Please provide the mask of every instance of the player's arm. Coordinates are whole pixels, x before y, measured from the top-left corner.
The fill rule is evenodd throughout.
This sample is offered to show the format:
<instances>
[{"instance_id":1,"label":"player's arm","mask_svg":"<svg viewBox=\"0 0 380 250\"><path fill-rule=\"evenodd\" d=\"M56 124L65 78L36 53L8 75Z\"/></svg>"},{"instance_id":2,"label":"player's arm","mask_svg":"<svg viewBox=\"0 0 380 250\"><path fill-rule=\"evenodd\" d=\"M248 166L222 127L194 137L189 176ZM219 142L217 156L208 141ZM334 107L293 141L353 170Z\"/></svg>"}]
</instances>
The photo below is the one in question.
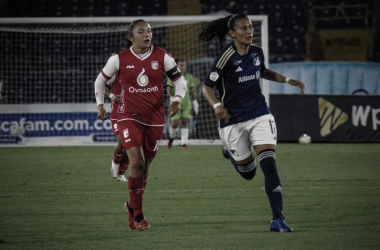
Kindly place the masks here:
<instances>
[{"instance_id":1,"label":"player's arm","mask_svg":"<svg viewBox=\"0 0 380 250\"><path fill-rule=\"evenodd\" d=\"M199 112L199 105L197 99L196 94L194 90L194 87L192 87L189 89L189 93L192 101L192 105L195 113L197 116Z\"/></svg>"},{"instance_id":2,"label":"player's arm","mask_svg":"<svg viewBox=\"0 0 380 250\"><path fill-rule=\"evenodd\" d=\"M104 104L105 86L108 80L110 80L115 74L118 71L119 67L119 58L117 54L116 54L112 56L111 56L102 71L97 77L94 84L95 90L95 97L97 102L98 110L98 118L104 120L108 119L107 118L107 113L103 106Z\"/></svg>"},{"instance_id":3,"label":"player's arm","mask_svg":"<svg viewBox=\"0 0 380 250\"><path fill-rule=\"evenodd\" d=\"M300 81L298 80L290 79L275 72L266 68L264 68L261 72L261 78L262 78L273 81L280 82L288 83L293 86L297 86L301 88L300 94L303 95L305 89L305 85Z\"/></svg>"},{"instance_id":4,"label":"player's arm","mask_svg":"<svg viewBox=\"0 0 380 250\"><path fill-rule=\"evenodd\" d=\"M173 94L173 88L172 87L168 85L167 92L169 96L170 97L174 97Z\"/></svg>"},{"instance_id":5,"label":"player's arm","mask_svg":"<svg viewBox=\"0 0 380 250\"><path fill-rule=\"evenodd\" d=\"M109 97L110 98L112 102L117 103L120 101L120 96L118 95L114 95L114 94L110 92L108 88L110 88L115 80L115 75L106 83L105 90L105 95Z\"/></svg>"},{"instance_id":6,"label":"player's arm","mask_svg":"<svg viewBox=\"0 0 380 250\"><path fill-rule=\"evenodd\" d=\"M196 94L194 90L194 87L191 87L189 90L189 94L192 101L196 100L197 98L196 99Z\"/></svg>"},{"instance_id":7,"label":"player's arm","mask_svg":"<svg viewBox=\"0 0 380 250\"><path fill-rule=\"evenodd\" d=\"M217 60L216 59L210 71L205 80L202 90L202 92L204 96L208 102L213 108L216 116L217 118L226 122L228 122L228 120L230 116L227 110L217 98L214 93L213 90L214 86L219 82L223 73L222 70L216 68L215 64L219 61Z\"/></svg>"},{"instance_id":8,"label":"player's arm","mask_svg":"<svg viewBox=\"0 0 380 250\"><path fill-rule=\"evenodd\" d=\"M165 70L169 78L173 83L175 87L175 91L173 100L169 107L169 113L171 117L178 113L180 110L180 104L182 101L186 93L187 87L186 81L180 72L173 58L167 54L165 54L164 63Z\"/></svg>"},{"instance_id":9,"label":"player's arm","mask_svg":"<svg viewBox=\"0 0 380 250\"><path fill-rule=\"evenodd\" d=\"M190 77L188 80L189 81L188 83L189 91L188 89L190 97L192 101L193 101L197 99L196 94L194 90L195 85L194 82L194 77L190 74L189 73Z\"/></svg>"},{"instance_id":10,"label":"player's arm","mask_svg":"<svg viewBox=\"0 0 380 250\"><path fill-rule=\"evenodd\" d=\"M194 110L196 114L196 116L199 112L199 104L197 100L197 92L195 91L196 85L197 87L200 81L198 80L200 79L198 79L194 76L191 78L193 79L194 89L193 87L194 95L193 104Z\"/></svg>"},{"instance_id":11,"label":"player's arm","mask_svg":"<svg viewBox=\"0 0 380 250\"><path fill-rule=\"evenodd\" d=\"M117 103L120 101L120 97L119 95L115 95L112 93L106 88L105 91L105 95L109 97L110 98L112 102Z\"/></svg>"},{"instance_id":12,"label":"player's arm","mask_svg":"<svg viewBox=\"0 0 380 250\"><path fill-rule=\"evenodd\" d=\"M172 102L175 96L174 95L173 90L173 86L174 86L172 81L168 78L167 81L166 86L167 84L167 92L170 100L170 104Z\"/></svg>"},{"instance_id":13,"label":"player's arm","mask_svg":"<svg viewBox=\"0 0 380 250\"><path fill-rule=\"evenodd\" d=\"M214 93L212 88L206 85L204 85L202 91L202 92L204 96L208 102L213 108L216 116L217 118L226 122L228 122L230 115L229 115L227 110L216 97Z\"/></svg>"}]
</instances>

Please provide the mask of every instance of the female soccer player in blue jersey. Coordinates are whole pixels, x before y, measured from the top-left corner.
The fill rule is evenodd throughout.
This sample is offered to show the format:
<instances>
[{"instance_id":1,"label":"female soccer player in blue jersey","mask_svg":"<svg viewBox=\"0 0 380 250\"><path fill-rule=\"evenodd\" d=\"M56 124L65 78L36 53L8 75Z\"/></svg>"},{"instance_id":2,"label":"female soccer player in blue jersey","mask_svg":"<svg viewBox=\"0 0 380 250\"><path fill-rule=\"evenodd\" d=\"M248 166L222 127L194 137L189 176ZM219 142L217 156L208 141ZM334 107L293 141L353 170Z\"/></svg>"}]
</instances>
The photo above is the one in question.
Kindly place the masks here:
<instances>
[{"instance_id":1,"label":"female soccer player in blue jersey","mask_svg":"<svg viewBox=\"0 0 380 250\"><path fill-rule=\"evenodd\" d=\"M220 120L219 133L224 146L223 155L230 159L236 170L244 179L251 180L256 174L256 162L252 147L256 153L260 162L260 165L265 177L265 187L273 214L273 218L270 227L271 231L290 232L294 230L287 226L284 221L281 184L276 164L275 153L277 138L276 125L263 96L259 83L259 78L280 82L285 82L301 88L301 94L303 94L305 87L303 83L297 80L287 78L266 68L264 64L264 56L261 48L252 44L253 32L252 23L246 15L238 14L214 20L201 32L200 38L206 41L210 41L216 36L222 41L228 33L234 41L226 46L215 60L206 78L202 92L209 103L214 107L216 117ZM220 102L212 91L215 85L220 95Z\"/></svg>"}]
</instances>

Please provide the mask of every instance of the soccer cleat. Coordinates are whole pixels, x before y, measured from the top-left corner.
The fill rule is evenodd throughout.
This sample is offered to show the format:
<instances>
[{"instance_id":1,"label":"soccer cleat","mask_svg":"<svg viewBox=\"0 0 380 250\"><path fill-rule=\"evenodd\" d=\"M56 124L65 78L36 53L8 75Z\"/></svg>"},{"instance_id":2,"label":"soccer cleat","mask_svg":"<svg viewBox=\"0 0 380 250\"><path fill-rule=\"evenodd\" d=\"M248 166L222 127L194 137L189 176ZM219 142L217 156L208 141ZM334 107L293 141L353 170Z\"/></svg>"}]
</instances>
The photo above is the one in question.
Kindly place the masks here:
<instances>
[{"instance_id":1,"label":"soccer cleat","mask_svg":"<svg viewBox=\"0 0 380 250\"><path fill-rule=\"evenodd\" d=\"M119 164L115 164L112 159L111 171L110 169L111 173L111 174L113 178L117 178L118 174Z\"/></svg>"},{"instance_id":2,"label":"soccer cleat","mask_svg":"<svg viewBox=\"0 0 380 250\"><path fill-rule=\"evenodd\" d=\"M126 212L127 212L128 216L128 225L130 229L130 230L134 231L138 230L135 225L135 223L133 215L132 216L133 210L128 207L128 203L125 203L124 207Z\"/></svg>"},{"instance_id":3,"label":"soccer cleat","mask_svg":"<svg viewBox=\"0 0 380 250\"><path fill-rule=\"evenodd\" d=\"M144 219L142 221L138 223L139 222L134 221L135 226L136 230L142 231L143 230L148 229L150 228L150 224Z\"/></svg>"},{"instance_id":4,"label":"soccer cleat","mask_svg":"<svg viewBox=\"0 0 380 250\"><path fill-rule=\"evenodd\" d=\"M117 178L119 182L127 182L127 180L124 175L117 175Z\"/></svg>"},{"instance_id":5,"label":"soccer cleat","mask_svg":"<svg viewBox=\"0 0 380 250\"><path fill-rule=\"evenodd\" d=\"M230 158L228 153L227 148L226 150L223 146L222 148L222 153L224 157L224 158L229 159Z\"/></svg>"},{"instance_id":6,"label":"soccer cleat","mask_svg":"<svg viewBox=\"0 0 380 250\"><path fill-rule=\"evenodd\" d=\"M185 149L186 150L190 148L185 144L183 146L182 144L182 149Z\"/></svg>"},{"instance_id":7,"label":"soccer cleat","mask_svg":"<svg viewBox=\"0 0 380 250\"><path fill-rule=\"evenodd\" d=\"M270 227L270 231L283 232L293 232L293 229L287 226L284 220L280 218L273 220L272 221Z\"/></svg>"},{"instance_id":8,"label":"soccer cleat","mask_svg":"<svg viewBox=\"0 0 380 250\"><path fill-rule=\"evenodd\" d=\"M168 144L167 145L169 149L172 147L173 139L169 139Z\"/></svg>"}]
</instances>

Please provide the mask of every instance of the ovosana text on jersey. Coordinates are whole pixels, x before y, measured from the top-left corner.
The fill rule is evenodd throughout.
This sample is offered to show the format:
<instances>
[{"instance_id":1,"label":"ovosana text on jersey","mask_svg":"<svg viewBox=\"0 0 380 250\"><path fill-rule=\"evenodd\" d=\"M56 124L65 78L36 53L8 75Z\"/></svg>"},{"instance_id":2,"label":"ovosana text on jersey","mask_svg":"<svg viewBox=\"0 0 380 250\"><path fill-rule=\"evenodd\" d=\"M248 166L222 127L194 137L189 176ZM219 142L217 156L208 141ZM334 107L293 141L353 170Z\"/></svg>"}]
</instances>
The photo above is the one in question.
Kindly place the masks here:
<instances>
[{"instance_id":1,"label":"ovosana text on jersey","mask_svg":"<svg viewBox=\"0 0 380 250\"><path fill-rule=\"evenodd\" d=\"M130 87L129 90L130 93L138 92L142 93L147 92L153 92L158 91L158 87L156 85L155 87L147 88L138 88Z\"/></svg>"}]
</instances>

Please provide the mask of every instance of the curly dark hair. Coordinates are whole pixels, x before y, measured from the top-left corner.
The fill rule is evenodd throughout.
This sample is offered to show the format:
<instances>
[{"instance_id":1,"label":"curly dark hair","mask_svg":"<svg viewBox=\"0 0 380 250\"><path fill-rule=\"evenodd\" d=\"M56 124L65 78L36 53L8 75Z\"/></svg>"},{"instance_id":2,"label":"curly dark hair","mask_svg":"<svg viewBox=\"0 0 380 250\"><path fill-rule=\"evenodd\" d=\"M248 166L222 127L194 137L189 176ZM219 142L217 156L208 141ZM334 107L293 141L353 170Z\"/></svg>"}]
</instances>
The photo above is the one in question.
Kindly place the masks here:
<instances>
[{"instance_id":1,"label":"curly dark hair","mask_svg":"<svg viewBox=\"0 0 380 250\"><path fill-rule=\"evenodd\" d=\"M234 15L230 15L223 18L216 19L211 21L208 25L200 34L200 39L206 41L211 41L215 36L218 37L221 46L222 46L225 39L225 37L228 33L229 30L234 30L235 24L237 20L242 18L246 18L247 16L243 14L236 14Z\"/></svg>"}]
</instances>

